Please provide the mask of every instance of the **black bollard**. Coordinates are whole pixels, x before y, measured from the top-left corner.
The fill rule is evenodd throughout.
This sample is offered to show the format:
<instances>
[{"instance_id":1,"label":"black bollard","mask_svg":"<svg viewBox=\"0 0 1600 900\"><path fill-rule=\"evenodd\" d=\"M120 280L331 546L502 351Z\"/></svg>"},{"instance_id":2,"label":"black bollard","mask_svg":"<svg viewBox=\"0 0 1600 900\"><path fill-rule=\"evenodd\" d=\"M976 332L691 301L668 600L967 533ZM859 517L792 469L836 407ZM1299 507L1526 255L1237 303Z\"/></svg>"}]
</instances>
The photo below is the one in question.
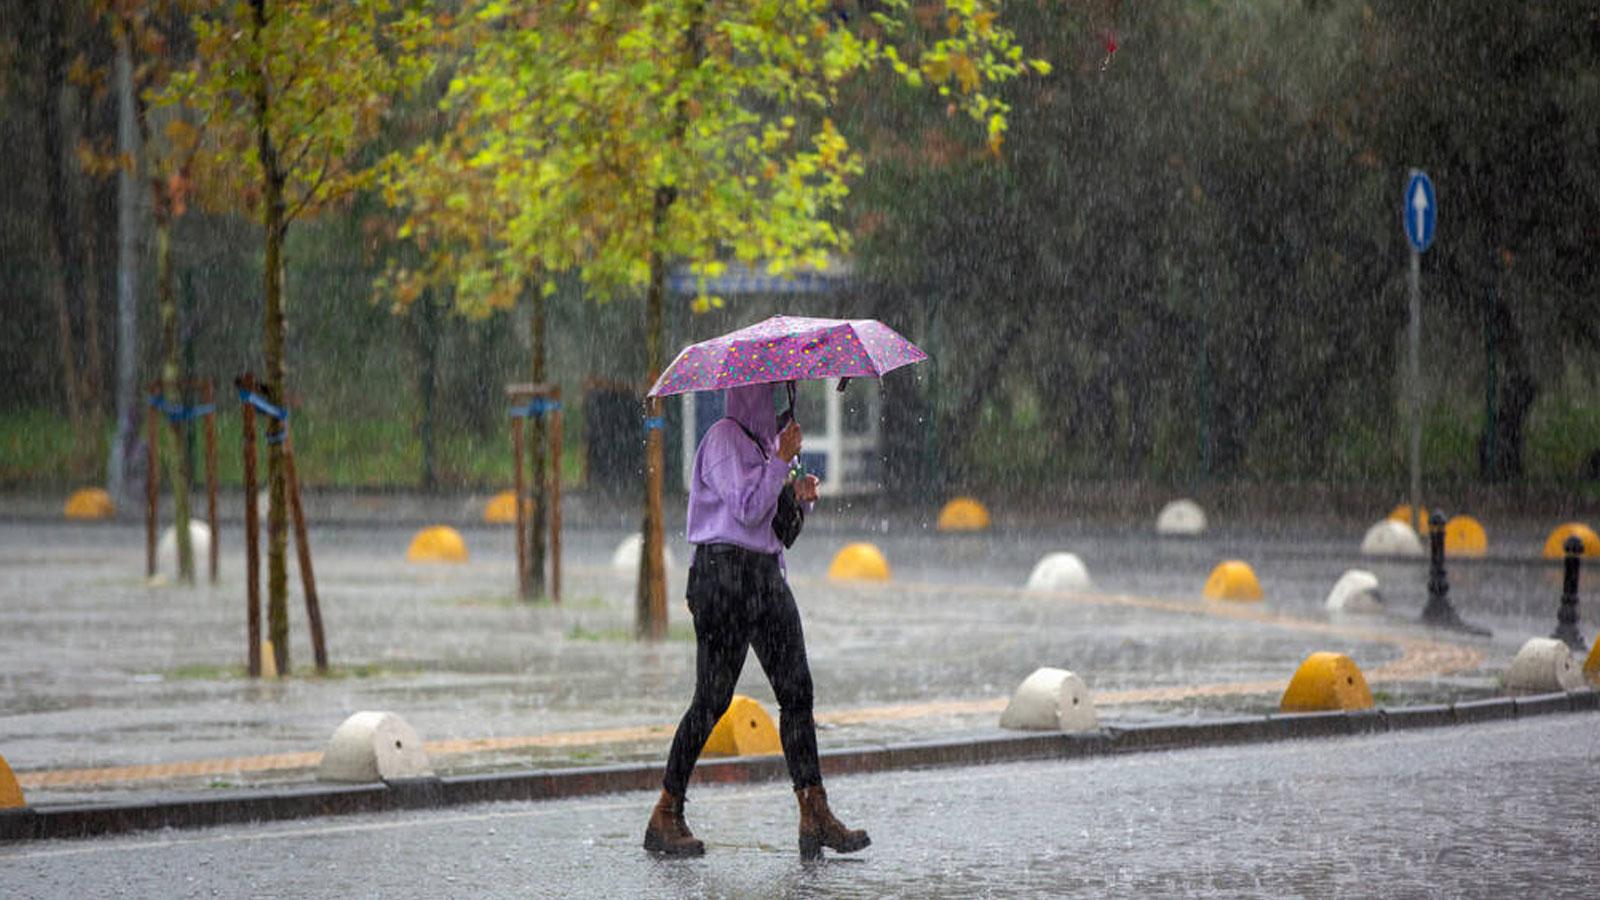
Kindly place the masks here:
<instances>
[{"instance_id":1,"label":"black bollard","mask_svg":"<svg viewBox=\"0 0 1600 900\"><path fill-rule=\"evenodd\" d=\"M1421 616L1422 623L1436 627L1443 627L1488 637L1490 632L1486 629L1468 624L1459 617L1449 598L1449 586L1444 566L1444 531L1445 517L1437 510L1430 515L1430 564L1427 601Z\"/></svg>"},{"instance_id":2,"label":"black bollard","mask_svg":"<svg viewBox=\"0 0 1600 900\"><path fill-rule=\"evenodd\" d=\"M1558 611L1558 625L1551 637L1564 642L1575 652L1583 655L1588 649L1578 629L1578 587L1583 543L1577 536L1567 537L1563 547L1565 554L1563 588Z\"/></svg>"}]
</instances>

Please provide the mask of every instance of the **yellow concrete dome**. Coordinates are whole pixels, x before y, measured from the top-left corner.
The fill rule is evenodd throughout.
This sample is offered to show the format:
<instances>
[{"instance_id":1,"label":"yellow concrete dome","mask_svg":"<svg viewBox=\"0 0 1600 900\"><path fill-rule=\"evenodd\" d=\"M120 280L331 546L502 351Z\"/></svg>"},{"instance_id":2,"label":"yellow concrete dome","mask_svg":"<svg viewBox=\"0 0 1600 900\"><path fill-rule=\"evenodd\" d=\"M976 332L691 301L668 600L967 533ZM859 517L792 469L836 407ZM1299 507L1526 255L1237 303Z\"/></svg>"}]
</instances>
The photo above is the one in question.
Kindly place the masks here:
<instances>
[{"instance_id":1,"label":"yellow concrete dome","mask_svg":"<svg viewBox=\"0 0 1600 900\"><path fill-rule=\"evenodd\" d=\"M1426 536L1430 533L1429 514L1428 510L1424 509L1413 518L1410 504L1400 504L1393 508L1387 518L1413 526L1419 536Z\"/></svg>"},{"instance_id":2,"label":"yellow concrete dome","mask_svg":"<svg viewBox=\"0 0 1600 900\"><path fill-rule=\"evenodd\" d=\"M1444 548L1447 555L1463 557L1484 557L1487 553L1487 538L1485 529L1474 517L1467 515L1459 515L1452 518L1446 523L1444 531Z\"/></svg>"},{"instance_id":3,"label":"yellow concrete dome","mask_svg":"<svg viewBox=\"0 0 1600 900\"><path fill-rule=\"evenodd\" d=\"M1373 699L1362 672L1347 655L1330 652L1318 652L1310 655L1300 666L1292 678L1280 702L1280 709L1285 712L1302 712L1365 709L1373 707Z\"/></svg>"},{"instance_id":4,"label":"yellow concrete dome","mask_svg":"<svg viewBox=\"0 0 1600 900\"><path fill-rule=\"evenodd\" d=\"M981 531L990 527L991 521L989 513L984 505L974 498L962 496L952 499L942 508L937 521L937 529L941 531Z\"/></svg>"},{"instance_id":5,"label":"yellow concrete dome","mask_svg":"<svg viewBox=\"0 0 1600 900\"><path fill-rule=\"evenodd\" d=\"M758 701L743 695L735 695L726 711L716 724L702 751L705 755L722 756L744 756L782 754L781 740L772 717Z\"/></svg>"},{"instance_id":6,"label":"yellow concrete dome","mask_svg":"<svg viewBox=\"0 0 1600 900\"><path fill-rule=\"evenodd\" d=\"M468 556L467 549L461 535L454 529L447 526L432 526L421 531L415 536L407 551L407 560L411 562L450 563L466 562Z\"/></svg>"},{"instance_id":7,"label":"yellow concrete dome","mask_svg":"<svg viewBox=\"0 0 1600 900\"><path fill-rule=\"evenodd\" d=\"M871 543L860 542L847 545L838 552L831 563L827 574L829 579L843 581L863 580L872 581L887 581L890 577L890 570L887 562L880 550Z\"/></svg>"},{"instance_id":8,"label":"yellow concrete dome","mask_svg":"<svg viewBox=\"0 0 1600 900\"><path fill-rule=\"evenodd\" d=\"M1260 601L1264 595L1253 569L1247 563L1237 560L1227 560L1216 566L1206 581L1203 592L1206 598L1235 601Z\"/></svg>"},{"instance_id":9,"label":"yellow concrete dome","mask_svg":"<svg viewBox=\"0 0 1600 900\"><path fill-rule=\"evenodd\" d=\"M1578 537L1583 545L1582 557L1600 557L1600 537L1584 523L1570 522L1559 526L1551 532L1543 548L1543 554L1545 558L1557 559L1565 557L1564 544L1568 537Z\"/></svg>"},{"instance_id":10,"label":"yellow concrete dome","mask_svg":"<svg viewBox=\"0 0 1600 900\"><path fill-rule=\"evenodd\" d=\"M483 520L490 524L514 524L516 520L516 496L513 490L505 490L495 495L486 503L483 513ZM531 516L532 508L531 498L524 498L522 505L525 515Z\"/></svg>"},{"instance_id":11,"label":"yellow concrete dome","mask_svg":"<svg viewBox=\"0 0 1600 900\"><path fill-rule=\"evenodd\" d=\"M107 492L99 488L84 488L76 491L69 496L64 506L64 514L66 518L74 520L96 520L112 518L115 513L115 505Z\"/></svg>"}]
</instances>

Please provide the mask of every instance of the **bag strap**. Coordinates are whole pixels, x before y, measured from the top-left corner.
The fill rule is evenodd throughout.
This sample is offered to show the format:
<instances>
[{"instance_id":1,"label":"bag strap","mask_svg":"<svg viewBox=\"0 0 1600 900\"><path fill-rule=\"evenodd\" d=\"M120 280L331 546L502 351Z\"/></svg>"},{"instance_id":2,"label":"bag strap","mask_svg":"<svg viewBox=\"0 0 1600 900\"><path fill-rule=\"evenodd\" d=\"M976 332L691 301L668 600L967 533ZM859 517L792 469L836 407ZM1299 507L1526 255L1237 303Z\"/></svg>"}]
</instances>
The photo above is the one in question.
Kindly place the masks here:
<instances>
[{"instance_id":1,"label":"bag strap","mask_svg":"<svg viewBox=\"0 0 1600 900\"><path fill-rule=\"evenodd\" d=\"M754 433L736 419L730 416L725 416L724 418L735 423L744 434L755 444L765 460L770 459L768 449L764 446Z\"/></svg>"}]
</instances>

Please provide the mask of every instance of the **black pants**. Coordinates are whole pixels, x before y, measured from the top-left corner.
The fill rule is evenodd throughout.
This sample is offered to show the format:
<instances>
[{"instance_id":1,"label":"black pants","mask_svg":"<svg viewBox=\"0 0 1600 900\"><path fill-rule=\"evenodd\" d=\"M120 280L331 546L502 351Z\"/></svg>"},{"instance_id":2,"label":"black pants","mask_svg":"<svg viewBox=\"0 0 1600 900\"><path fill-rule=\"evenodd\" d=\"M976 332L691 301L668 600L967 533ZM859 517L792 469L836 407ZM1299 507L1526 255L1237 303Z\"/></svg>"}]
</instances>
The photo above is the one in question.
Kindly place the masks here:
<instances>
[{"instance_id":1,"label":"black pants","mask_svg":"<svg viewBox=\"0 0 1600 900\"><path fill-rule=\"evenodd\" d=\"M813 711L813 688L798 609L775 556L724 544L698 545L690 570L687 597L694 620L697 643L696 685L693 701L680 722L669 755L663 787L671 794L682 796L699 755L715 725L730 703L749 648L753 647L780 705L779 732L785 757L795 789L821 783Z\"/></svg>"}]
</instances>

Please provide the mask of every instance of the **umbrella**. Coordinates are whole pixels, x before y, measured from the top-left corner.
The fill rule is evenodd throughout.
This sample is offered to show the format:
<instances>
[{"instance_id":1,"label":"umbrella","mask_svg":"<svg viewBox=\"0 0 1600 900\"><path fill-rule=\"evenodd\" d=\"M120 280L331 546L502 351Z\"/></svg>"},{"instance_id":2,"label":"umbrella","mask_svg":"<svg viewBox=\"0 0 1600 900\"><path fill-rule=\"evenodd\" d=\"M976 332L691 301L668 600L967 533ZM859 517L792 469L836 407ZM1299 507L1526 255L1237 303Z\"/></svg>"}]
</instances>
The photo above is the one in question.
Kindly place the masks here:
<instances>
[{"instance_id":1,"label":"umbrella","mask_svg":"<svg viewBox=\"0 0 1600 900\"><path fill-rule=\"evenodd\" d=\"M696 391L722 390L745 385L831 378L878 377L898 367L927 359L927 355L910 341L874 319L850 320L776 316L751 326L685 347L663 373L648 394L657 397Z\"/></svg>"}]
</instances>

